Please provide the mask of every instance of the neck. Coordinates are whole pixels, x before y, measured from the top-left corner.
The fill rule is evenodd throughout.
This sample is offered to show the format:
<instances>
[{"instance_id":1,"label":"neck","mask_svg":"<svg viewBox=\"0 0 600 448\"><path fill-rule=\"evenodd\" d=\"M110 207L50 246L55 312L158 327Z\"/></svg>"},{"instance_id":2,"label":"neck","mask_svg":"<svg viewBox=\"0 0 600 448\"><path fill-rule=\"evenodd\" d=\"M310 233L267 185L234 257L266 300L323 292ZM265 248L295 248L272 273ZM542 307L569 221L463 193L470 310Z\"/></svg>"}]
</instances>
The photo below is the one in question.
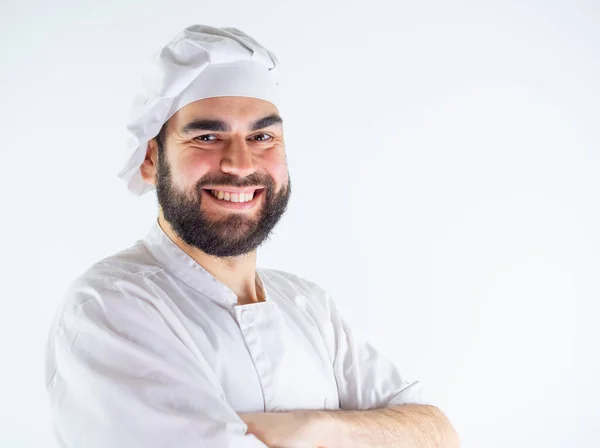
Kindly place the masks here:
<instances>
[{"instance_id":1,"label":"neck","mask_svg":"<svg viewBox=\"0 0 600 448\"><path fill-rule=\"evenodd\" d=\"M173 230L171 226L164 218L161 213L158 218L158 223L162 229L174 243L219 281L220 281L233 291L238 296L238 305L264 301L264 295L260 281L256 273L256 250L246 254L235 257L216 257L205 253L199 249L189 245L182 240Z\"/></svg>"}]
</instances>

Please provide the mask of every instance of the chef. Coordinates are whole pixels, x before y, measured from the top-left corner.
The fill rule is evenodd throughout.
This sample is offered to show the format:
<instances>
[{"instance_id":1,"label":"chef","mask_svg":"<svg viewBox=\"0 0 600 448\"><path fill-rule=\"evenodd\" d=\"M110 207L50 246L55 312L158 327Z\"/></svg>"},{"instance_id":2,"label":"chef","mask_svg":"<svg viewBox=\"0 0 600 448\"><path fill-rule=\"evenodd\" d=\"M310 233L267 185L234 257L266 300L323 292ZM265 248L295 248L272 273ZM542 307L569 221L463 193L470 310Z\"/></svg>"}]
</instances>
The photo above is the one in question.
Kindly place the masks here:
<instances>
[{"instance_id":1,"label":"chef","mask_svg":"<svg viewBox=\"0 0 600 448\"><path fill-rule=\"evenodd\" d=\"M129 127L128 163L119 174L132 194L140 195L155 189L159 212L143 237L128 248L95 263L70 284L54 320L47 343L46 382L57 443L64 448L335 447L395 446L402 447L458 447L458 438L442 411L421 401L419 382L406 380L395 366L368 343L355 337L328 294L315 283L286 272L256 268L256 249L266 240L285 211L291 194L278 87L278 60L272 52L238 29L196 25L186 28L161 50L146 74L150 82L136 99Z\"/></svg>"}]
</instances>

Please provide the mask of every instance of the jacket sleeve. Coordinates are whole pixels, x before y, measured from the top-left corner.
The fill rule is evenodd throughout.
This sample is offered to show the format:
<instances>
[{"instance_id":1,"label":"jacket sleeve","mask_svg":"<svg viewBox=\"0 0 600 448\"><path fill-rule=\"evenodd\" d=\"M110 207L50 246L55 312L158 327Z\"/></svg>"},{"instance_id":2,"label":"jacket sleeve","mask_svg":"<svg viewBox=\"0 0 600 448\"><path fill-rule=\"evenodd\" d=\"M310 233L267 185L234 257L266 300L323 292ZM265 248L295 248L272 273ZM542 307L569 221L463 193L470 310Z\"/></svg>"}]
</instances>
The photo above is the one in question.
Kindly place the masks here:
<instances>
[{"instance_id":1,"label":"jacket sleeve","mask_svg":"<svg viewBox=\"0 0 600 448\"><path fill-rule=\"evenodd\" d=\"M190 344L175 333L155 306L145 295L144 288L133 285L97 289L84 284L70 290L67 304L55 319L47 344L46 388L49 397L55 435L60 448L165 448L233 447L266 448L254 435L246 435L247 427L226 401L216 377L201 355L190 348Z\"/></svg>"},{"instance_id":2,"label":"jacket sleeve","mask_svg":"<svg viewBox=\"0 0 600 448\"><path fill-rule=\"evenodd\" d=\"M363 410L380 408L392 405L412 403L421 404L421 394L420 383L416 381L411 382L405 379L393 363L368 342L356 337L347 323L340 314L333 300L327 294L327 300L329 316L333 330L333 364L334 372L337 383L341 409L348 410Z\"/></svg>"}]
</instances>

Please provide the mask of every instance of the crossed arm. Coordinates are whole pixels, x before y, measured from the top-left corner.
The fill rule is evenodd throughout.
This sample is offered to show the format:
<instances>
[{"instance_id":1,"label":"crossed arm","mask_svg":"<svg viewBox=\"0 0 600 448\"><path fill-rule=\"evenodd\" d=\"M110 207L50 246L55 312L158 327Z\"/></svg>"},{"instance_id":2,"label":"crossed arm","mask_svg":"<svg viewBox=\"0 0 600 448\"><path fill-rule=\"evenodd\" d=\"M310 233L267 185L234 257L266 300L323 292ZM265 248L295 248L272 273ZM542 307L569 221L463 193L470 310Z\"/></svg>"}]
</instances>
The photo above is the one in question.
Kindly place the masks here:
<instances>
[{"instance_id":1,"label":"crossed arm","mask_svg":"<svg viewBox=\"0 0 600 448\"><path fill-rule=\"evenodd\" d=\"M394 447L409 448L458 448L460 444L458 435L446 417L438 408L428 405L407 404L363 411L297 411L282 413L245 413L239 414L248 427L248 434L253 434L271 448L344 448L375 447L390 448Z\"/></svg>"}]
</instances>

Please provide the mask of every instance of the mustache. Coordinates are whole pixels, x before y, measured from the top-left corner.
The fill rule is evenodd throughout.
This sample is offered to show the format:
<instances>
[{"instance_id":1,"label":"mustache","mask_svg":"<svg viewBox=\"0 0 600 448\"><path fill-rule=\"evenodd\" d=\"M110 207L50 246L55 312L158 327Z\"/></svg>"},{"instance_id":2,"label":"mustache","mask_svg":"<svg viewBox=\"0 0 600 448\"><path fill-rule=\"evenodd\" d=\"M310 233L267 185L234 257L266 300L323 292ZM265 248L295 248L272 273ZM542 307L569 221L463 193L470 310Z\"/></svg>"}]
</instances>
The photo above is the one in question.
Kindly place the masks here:
<instances>
[{"instance_id":1,"label":"mustache","mask_svg":"<svg viewBox=\"0 0 600 448\"><path fill-rule=\"evenodd\" d=\"M243 178L230 174L224 173L217 175L206 175L197 182L196 189L199 193L206 185L226 187L227 186L239 188L250 187L262 187L270 189L273 188L274 180L269 176L263 173L253 173Z\"/></svg>"}]
</instances>

